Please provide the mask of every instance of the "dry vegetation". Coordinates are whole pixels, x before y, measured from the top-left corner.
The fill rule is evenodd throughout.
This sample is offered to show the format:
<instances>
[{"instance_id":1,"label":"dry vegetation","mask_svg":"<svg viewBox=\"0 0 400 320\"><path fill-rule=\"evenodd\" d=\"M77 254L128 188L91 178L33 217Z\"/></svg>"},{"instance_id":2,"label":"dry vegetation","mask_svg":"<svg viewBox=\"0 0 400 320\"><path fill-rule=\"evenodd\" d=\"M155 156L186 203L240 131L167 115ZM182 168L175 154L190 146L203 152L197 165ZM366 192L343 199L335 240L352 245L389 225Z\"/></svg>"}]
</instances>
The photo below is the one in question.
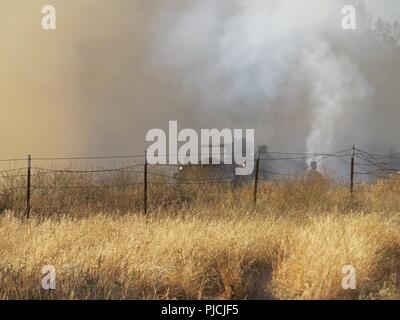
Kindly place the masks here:
<instances>
[{"instance_id":1,"label":"dry vegetation","mask_svg":"<svg viewBox=\"0 0 400 320\"><path fill-rule=\"evenodd\" d=\"M176 187L153 185L150 190L151 212L145 217L141 212L142 191L139 187L88 189L48 190L34 191L32 218L24 220L18 210L10 210L23 204L23 191L10 188L10 182L2 187L0 194L0 205L3 209L0 217L0 299L254 299L400 299L400 210L400 181L393 179L366 186L359 186L351 200L347 187L332 185L328 182L297 181L276 184L265 182L260 186L258 207L252 209L252 185L233 190L227 186L213 186L191 185ZM46 264L55 265L57 273L57 288L53 291L41 290L42 268ZM351 264L357 269L357 290L342 290L342 266ZM86 185L90 182L77 178L76 182Z\"/></svg>"}]
</instances>

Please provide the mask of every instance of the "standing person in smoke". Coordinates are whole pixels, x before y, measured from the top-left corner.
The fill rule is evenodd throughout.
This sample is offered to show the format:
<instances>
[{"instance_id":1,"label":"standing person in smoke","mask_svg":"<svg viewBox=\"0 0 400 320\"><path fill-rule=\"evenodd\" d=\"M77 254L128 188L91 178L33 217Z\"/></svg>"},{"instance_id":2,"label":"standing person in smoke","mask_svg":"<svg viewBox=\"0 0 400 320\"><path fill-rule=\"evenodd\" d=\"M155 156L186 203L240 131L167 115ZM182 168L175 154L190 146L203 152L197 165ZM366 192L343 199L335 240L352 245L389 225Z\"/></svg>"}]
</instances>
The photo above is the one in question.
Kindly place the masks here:
<instances>
[{"instance_id":1,"label":"standing person in smoke","mask_svg":"<svg viewBox=\"0 0 400 320\"><path fill-rule=\"evenodd\" d=\"M312 161L310 165L310 168L307 173L306 178L308 181L312 182L316 182L320 183L324 181L324 179L322 175L318 170L318 166L317 161Z\"/></svg>"}]
</instances>

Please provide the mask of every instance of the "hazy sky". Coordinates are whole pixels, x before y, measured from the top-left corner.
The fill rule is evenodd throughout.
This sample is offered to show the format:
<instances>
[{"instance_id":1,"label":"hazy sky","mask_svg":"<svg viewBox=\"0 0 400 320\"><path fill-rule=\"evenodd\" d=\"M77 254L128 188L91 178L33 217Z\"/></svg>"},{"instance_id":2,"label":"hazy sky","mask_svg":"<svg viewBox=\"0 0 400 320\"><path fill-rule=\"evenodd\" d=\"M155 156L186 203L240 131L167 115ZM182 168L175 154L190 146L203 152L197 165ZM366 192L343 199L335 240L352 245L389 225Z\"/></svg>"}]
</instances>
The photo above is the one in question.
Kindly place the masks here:
<instances>
[{"instance_id":1,"label":"hazy sky","mask_svg":"<svg viewBox=\"0 0 400 320\"><path fill-rule=\"evenodd\" d=\"M398 50L383 48L363 30L347 33L340 29L341 6L348 1L312 0L306 2L295 0L225 0L221 1L153 0L51 0L1 0L0 7L0 131L1 139L0 158L21 157L29 153L38 156L97 155L143 153L147 129L167 126L169 120L177 120L182 127L204 128L217 127L255 128L258 141L280 150L311 151L341 148L355 143L375 149L399 148L397 120L400 115L399 96ZM375 17L400 20L400 7L395 0L365 0ZM51 3L57 8L57 31L41 30L41 7Z\"/></svg>"}]
</instances>

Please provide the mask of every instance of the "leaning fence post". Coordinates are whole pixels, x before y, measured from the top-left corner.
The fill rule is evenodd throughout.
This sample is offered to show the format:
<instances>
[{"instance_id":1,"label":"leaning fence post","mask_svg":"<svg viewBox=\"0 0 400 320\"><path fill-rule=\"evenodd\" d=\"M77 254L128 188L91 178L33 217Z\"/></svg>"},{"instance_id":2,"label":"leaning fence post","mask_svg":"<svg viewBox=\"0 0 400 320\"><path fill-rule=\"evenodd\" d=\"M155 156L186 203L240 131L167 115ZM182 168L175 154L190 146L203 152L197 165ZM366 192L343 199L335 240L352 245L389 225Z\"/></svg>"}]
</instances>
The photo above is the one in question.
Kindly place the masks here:
<instances>
[{"instance_id":1,"label":"leaning fence post","mask_svg":"<svg viewBox=\"0 0 400 320\"><path fill-rule=\"evenodd\" d=\"M147 180L147 171L148 167L147 158L147 150L145 153L144 174L144 213L147 214Z\"/></svg>"},{"instance_id":2,"label":"leaning fence post","mask_svg":"<svg viewBox=\"0 0 400 320\"><path fill-rule=\"evenodd\" d=\"M260 161L259 152L257 157L256 164L255 172L254 189L254 198L253 200L254 204L254 208L256 208L257 200L258 185L259 175L259 165Z\"/></svg>"},{"instance_id":3,"label":"leaning fence post","mask_svg":"<svg viewBox=\"0 0 400 320\"><path fill-rule=\"evenodd\" d=\"M30 214L30 207L31 189L31 155L28 155L27 160L27 180L26 199L26 218L29 218Z\"/></svg>"}]
</instances>

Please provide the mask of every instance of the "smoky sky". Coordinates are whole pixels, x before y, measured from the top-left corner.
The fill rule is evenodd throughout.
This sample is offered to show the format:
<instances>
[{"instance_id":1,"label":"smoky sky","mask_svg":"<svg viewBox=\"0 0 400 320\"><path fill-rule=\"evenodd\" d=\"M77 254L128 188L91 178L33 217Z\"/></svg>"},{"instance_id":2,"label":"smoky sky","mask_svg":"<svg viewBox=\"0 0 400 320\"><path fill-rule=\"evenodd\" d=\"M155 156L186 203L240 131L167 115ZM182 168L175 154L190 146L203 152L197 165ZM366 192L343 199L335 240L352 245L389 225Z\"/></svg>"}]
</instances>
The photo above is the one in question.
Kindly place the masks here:
<instances>
[{"instance_id":1,"label":"smoky sky","mask_svg":"<svg viewBox=\"0 0 400 320\"><path fill-rule=\"evenodd\" d=\"M375 152L387 152L390 148L400 150L399 128L400 110L398 102L400 97L399 26L395 22L399 5L393 1L377 1L279 0L166 1L152 0L87 0L77 1L3 0L0 5L0 126L1 142L0 157L19 157L27 154L52 156L130 154L144 152L146 131L153 128L167 128L169 120L177 120L181 128L255 128L257 144L266 144L271 149L286 151L328 152L349 148L353 144ZM48 3L57 8L57 31L41 30L41 7ZM349 31L341 29L342 7L347 3L357 7L357 29Z\"/></svg>"}]
</instances>

